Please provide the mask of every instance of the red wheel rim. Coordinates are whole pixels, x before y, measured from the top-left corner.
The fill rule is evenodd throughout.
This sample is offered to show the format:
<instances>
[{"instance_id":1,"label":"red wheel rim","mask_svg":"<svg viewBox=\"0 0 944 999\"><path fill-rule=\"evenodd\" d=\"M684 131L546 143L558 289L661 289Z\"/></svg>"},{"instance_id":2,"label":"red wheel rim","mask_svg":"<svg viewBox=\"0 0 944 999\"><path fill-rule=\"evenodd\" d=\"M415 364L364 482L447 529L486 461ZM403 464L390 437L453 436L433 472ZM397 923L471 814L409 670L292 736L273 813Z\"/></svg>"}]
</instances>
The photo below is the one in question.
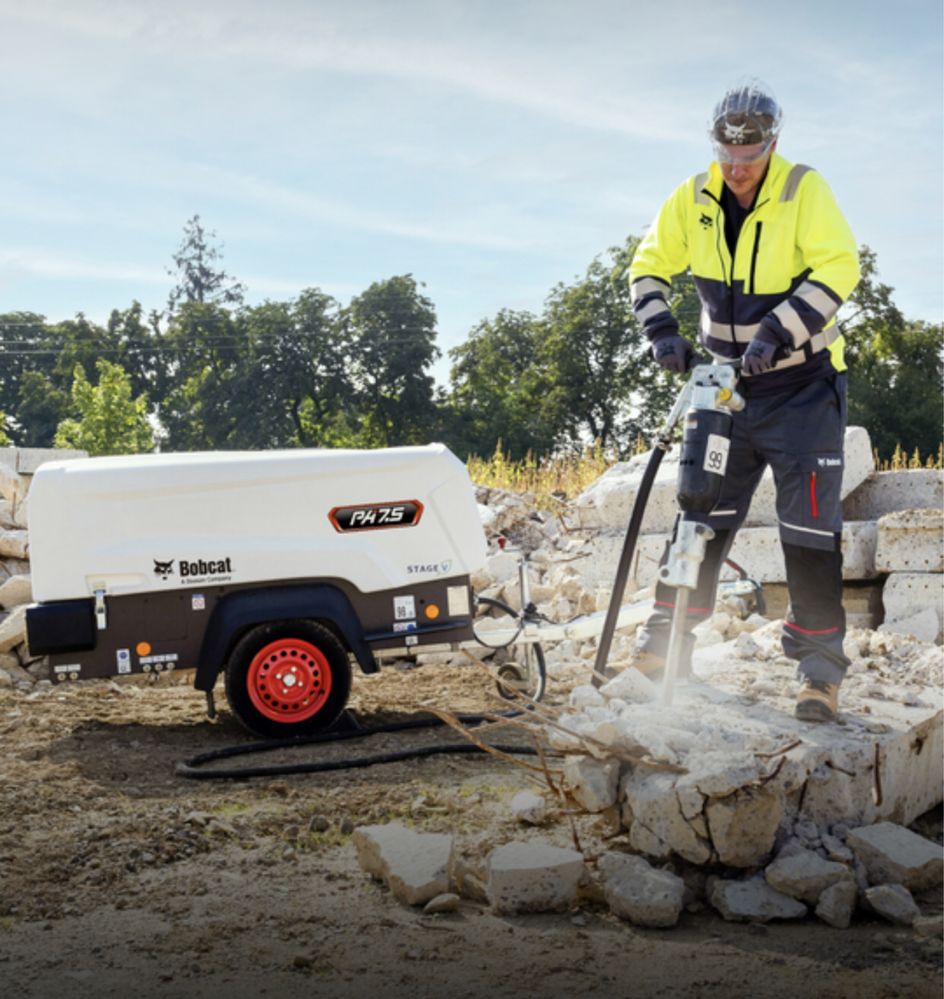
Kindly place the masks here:
<instances>
[{"instance_id":1,"label":"red wheel rim","mask_svg":"<svg viewBox=\"0 0 944 999\"><path fill-rule=\"evenodd\" d=\"M287 723L301 722L314 716L324 705L330 695L332 676L330 664L322 651L313 644L299 639L287 638L269 643L258 652L250 664L247 676L248 693L253 706L267 719Z\"/></svg>"}]
</instances>

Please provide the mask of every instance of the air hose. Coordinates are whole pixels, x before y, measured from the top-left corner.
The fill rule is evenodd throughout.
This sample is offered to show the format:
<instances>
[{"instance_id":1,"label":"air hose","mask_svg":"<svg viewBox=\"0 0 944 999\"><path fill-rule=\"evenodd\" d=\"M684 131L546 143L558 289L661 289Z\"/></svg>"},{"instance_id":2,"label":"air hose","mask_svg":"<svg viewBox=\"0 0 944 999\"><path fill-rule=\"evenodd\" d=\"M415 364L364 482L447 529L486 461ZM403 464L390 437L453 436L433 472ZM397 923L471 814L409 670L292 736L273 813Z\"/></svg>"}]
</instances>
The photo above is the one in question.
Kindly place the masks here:
<instances>
[{"instance_id":1,"label":"air hose","mask_svg":"<svg viewBox=\"0 0 944 999\"><path fill-rule=\"evenodd\" d=\"M204 767L207 763L239 756L304 746L345 741L381 734L438 727L444 724L439 718L415 718L366 728L359 726L350 714L345 714L339 727L313 735L269 740L224 747L198 755L178 764L175 769L176 775L190 779L239 779L327 772L364 767L438 755L487 752L478 746L468 742L419 747L351 759L237 768ZM490 747L501 752L520 755L536 755L536 749L527 746L497 744ZM457 720L467 725L475 725L494 720L494 716L474 715L460 715ZM509 712L501 717L514 717L521 712Z\"/></svg>"},{"instance_id":2,"label":"air hose","mask_svg":"<svg viewBox=\"0 0 944 999\"><path fill-rule=\"evenodd\" d=\"M592 681L593 687L599 687L603 680L617 621L622 604L623 596L645 509L660 464L668 447L668 441L659 439L651 452L635 500L619 560L612 593L603 628L600 634Z\"/></svg>"}]
</instances>

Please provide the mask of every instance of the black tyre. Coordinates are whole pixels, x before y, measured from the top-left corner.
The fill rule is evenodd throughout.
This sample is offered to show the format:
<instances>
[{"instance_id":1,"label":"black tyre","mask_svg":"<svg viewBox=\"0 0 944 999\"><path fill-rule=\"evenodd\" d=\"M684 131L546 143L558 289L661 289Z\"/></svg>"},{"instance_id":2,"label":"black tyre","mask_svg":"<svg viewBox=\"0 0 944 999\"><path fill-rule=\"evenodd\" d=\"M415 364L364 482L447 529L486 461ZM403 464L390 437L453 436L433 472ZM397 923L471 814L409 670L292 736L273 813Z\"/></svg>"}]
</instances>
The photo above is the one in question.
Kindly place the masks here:
<instances>
[{"instance_id":1,"label":"black tyre","mask_svg":"<svg viewBox=\"0 0 944 999\"><path fill-rule=\"evenodd\" d=\"M343 711L350 693L352 673L347 653L338 638L327 628L313 621L293 620L260 625L248 631L234 647L225 671L225 691L230 708L243 725L257 735L276 738L315 733L331 726Z\"/></svg>"},{"instance_id":2,"label":"black tyre","mask_svg":"<svg viewBox=\"0 0 944 999\"><path fill-rule=\"evenodd\" d=\"M508 687L535 701L541 701L546 687L546 665L543 649L539 643L517 643L512 642L507 645L495 648L493 652L482 657L483 661L495 667L502 682L497 684L497 691L504 699L515 699ZM487 597L477 597L476 617L480 620L484 617L502 619L516 619L517 615L513 608L501 601ZM487 631L482 631L479 642L489 648Z\"/></svg>"}]
</instances>

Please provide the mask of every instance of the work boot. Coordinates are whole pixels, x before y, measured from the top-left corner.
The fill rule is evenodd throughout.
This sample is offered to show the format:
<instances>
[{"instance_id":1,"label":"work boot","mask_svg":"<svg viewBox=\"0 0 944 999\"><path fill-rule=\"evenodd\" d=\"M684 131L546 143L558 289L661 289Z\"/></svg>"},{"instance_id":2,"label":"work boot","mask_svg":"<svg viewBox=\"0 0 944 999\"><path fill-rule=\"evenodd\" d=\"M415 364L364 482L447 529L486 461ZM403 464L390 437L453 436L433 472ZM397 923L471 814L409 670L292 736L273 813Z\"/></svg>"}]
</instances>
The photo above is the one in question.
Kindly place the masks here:
<instances>
[{"instance_id":1,"label":"work boot","mask_svg":"<svg viewBox=\"0 0 944 999\"><path fill-rule=\"evenodd\" d=\"M806 679L802 688L799 693L795 710L795 717L800 720L812 722L835 721L838 710L838 700L839 684L831 684L824 681Z\"/></svg>"},{"instance_id":2,"label":"work boot","mask_svg":"<svg viewBox=\"0 0 944 999\"><path fill-rule=\"evenodd\" d=\"M627 665L636 669L650 680L657 682L663 678L665 665L665 657L645 649L634 650L633 656Z\"/></svg>"}]
</instances>

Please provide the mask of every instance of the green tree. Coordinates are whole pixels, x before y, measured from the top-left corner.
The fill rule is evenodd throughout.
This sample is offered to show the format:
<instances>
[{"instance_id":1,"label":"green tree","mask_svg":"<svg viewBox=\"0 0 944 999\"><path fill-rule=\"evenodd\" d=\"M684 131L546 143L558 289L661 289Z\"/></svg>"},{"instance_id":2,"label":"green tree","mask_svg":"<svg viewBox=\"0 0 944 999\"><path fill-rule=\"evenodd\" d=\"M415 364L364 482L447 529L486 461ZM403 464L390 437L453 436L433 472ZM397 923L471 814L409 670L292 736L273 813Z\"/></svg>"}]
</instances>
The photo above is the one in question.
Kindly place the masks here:
<instances>
[{"instance_id":1,"label":"green tree","mask_svg":"<svg viewBox=\"0 0 944 999\"><path fill-rule=\"evenodd\" d=\"M538 361L543 335L541 323L532 313L502 310L491 320L482 320L472 331L464 343L451 350L450 390L446 405L448 416L446 439L461 455L491 455L499 444L503 453L519 461L529 452L542 455L553 450L556 428L549 422L543 401L554 386L547 367Z\"/></svg>"},{"instance_id":2,"label":"green tree","mask_svg":"<svg viewBox=\"0 0 944 999\"><path fill-rule=\"evenodd\" d=\"M12 440L6 432L7 419L4 413L0 410L0 446L9 446L12 444Z\"/></svg>"},{"instance_id":3,"label":"green tree","mask_svg":"<svg viewBox=\"0 0 944 999\"><path fill-rule=\"evenodd\" d=\"M183 238L173 257L176 270L168 269L168 274L176 278L177 283L169 295L167 312L172 315L181 302L210 303L227 306L237 306L242 304L245 287L221 269L222 250L212 242L216 237L216 232L204 229L199 215L195 214L185 223Z\"/></svg>"},{"instance_id":4,"label":"green tree","mask_svg":"<svg viewBox=\"0 0 944 999\"><path fill-rule=\"evenodd\" d=\"M75 319L52 324L36 313L21 312L0 316L0 408L9 414L11 439L18 446L49 447L58 424L68 413L74 368L80 363L87 377L94 377L96 360L104 356L121 363L121 345L103 328L89 321L80 312Z\"/></svg>"},{"instance_id":5,"label":"green tree","mask_svg":"<svg viewBox=\"0 0 944 999\"><path fill-rule=\"evenodd\" d=\"M941 409L944 392L944 326L920 321L907 320L892 299L893 289L879 280L876 255L867 245L860 249L862 278L841 312L838 322L846 340L846 356L849 367L849 423L867 428L874 447L882 458L889 459L898 444L908 454L917 449L923 454L935 454L942 440Z\"/></svg>"},{"instance_id":6,"label":"green tree","mask_svg":"<svg viewBox=\"0 0 944 999\"><path fill-rule=\"evenodd\" d=\"M555 386L544 400L545 411L551 413L558 429L558 443L571 447L580 447L595 441L623 456L631 452L640 435L648 433L657 421L666 398L673 393L651 359L648 342L632 311L627 269L639 240L632 238L622 247L614 247L590 263L584 278L572 285L559 285L549 294L544 313L545 334L541 352Z\"/></svg>"},{"instance_id":7,"label":"green tree","mask_svg":"<svg viewBox=\"0 0 944 999\"><path fill-rule=\"evenodd\" d=\"M55 446L85 450L92 455L139 453L153 450L154 436L147 417L147 401L144 395L133 399L129 375L118 365L103 359L97 362L98 385L91 385L80 363L75 366L71 398L77 417L64 419L58 426L54 440Z\"/></svg>"},{"instance_id":8,"label":"green tree","mask_svg":"<svg viewBox=\"0 0 944 999\"><path fill-rule=\"evenodd\" d=\"M436 317L432 302L421 293L412 275L408 274L373 283L366 291L353 299L342 315L342 344L356 395L361 441L366 446L388 446L428 442L430 429L438 421L430 367L439 355L436 345Z\"/></svg>"}]
</instances>

